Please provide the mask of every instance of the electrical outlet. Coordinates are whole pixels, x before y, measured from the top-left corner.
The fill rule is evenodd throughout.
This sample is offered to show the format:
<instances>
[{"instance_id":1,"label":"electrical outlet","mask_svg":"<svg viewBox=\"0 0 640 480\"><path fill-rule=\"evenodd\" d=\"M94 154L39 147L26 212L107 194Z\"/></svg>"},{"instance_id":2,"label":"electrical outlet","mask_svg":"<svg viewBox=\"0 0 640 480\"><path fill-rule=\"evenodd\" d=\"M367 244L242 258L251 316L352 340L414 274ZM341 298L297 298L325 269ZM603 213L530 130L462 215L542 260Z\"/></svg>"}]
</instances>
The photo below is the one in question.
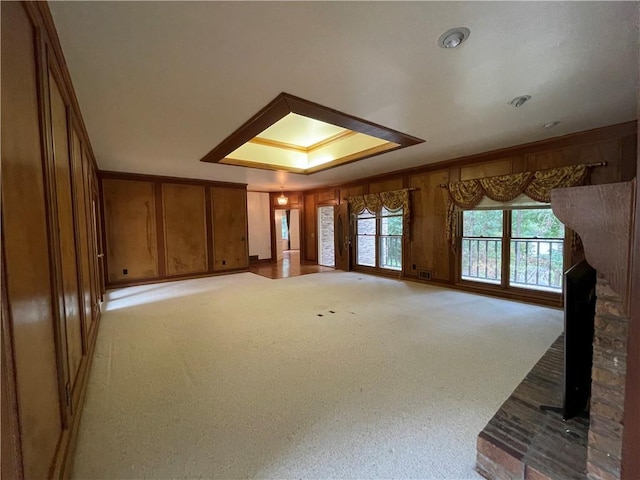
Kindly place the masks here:
<instances>
[{"instance_id":1,"label":"electrical outlet","mask_svg":"<svg viewBox=\"0 0 640 480\"><path fill-rule=\"evenodd\" d=\"M223 260L222 263L222 265L226 265L226 260Z\"/></svg>"},{"instance_id":2,"label":"electrical outlet","mask_svg":"<svg viewBox=\"0 0 640 480\"><path fill-rule=\"evenodd\" d=\"M123 275L127 275L128 273L128 269L123 269Z\"/></svg>"}]
</instances>

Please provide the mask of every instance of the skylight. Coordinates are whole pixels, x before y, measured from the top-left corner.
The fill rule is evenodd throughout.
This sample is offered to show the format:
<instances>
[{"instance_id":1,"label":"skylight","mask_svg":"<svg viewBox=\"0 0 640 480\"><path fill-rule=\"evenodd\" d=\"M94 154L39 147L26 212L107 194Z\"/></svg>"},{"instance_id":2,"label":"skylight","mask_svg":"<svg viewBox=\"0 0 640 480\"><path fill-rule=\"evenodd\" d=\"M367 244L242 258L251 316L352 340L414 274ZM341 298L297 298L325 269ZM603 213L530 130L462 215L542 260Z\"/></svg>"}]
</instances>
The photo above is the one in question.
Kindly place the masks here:
<instances>
[{"instance_id":1,"label":"skylight","mask_svg":"<svg viewBox=\"0 0 640 480\"><path fill-rule=\"evenodd\" d=\"M378 154L424 142L422 140L296 97L283 93L270 103L205 156L201 161L306 174L310 174L370 157Z\"/></svg>"}]
</instances>

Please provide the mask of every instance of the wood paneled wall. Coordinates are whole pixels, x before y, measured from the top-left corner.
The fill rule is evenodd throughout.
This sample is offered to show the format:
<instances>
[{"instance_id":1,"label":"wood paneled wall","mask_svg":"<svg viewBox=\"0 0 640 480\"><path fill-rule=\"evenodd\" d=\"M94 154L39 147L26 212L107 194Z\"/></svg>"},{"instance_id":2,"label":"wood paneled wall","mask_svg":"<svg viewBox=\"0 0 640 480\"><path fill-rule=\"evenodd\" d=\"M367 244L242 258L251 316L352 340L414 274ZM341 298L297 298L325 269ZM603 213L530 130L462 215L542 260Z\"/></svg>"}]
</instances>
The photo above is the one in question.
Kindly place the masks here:
<instances>
[{"instance_id":1,"label":"wood paneled wall","mask_svg":"<svg viewBox=\"0 0 640 480\"><path fill-rule=\"evenodd\" d=\"M409 187L415 189L411 193L411 231L405 240L403 270L402 275L406 278L417 279L419 270L431 270L431 281L457 287L457 255L452 252L446 239L446 191L438 186L442 183L584 163L606 162L607 166L594 168L591 178L593 184L609 183L629 180L635 176L637 122L630 122L548 140L446 161L352 182L305 192L305 204L317 206L323 198L325 204L343 203L347 197ZM306 208L304 222L311 230L317 221L316 208ZM307 260L315 260L314 251L316 240L307 230ZM339 191L338 197L333 201L335 190Z\"/></svg>"},{"instance_id":2,"label":"wood paneled wall","mask_svg":"<svg viewBox=\"0 0 640 480\"><path fill-rule=\"evenodd\" d=\"M104 220L107 273L106 282L108 286L147 283L176 278L183 278L248 269L246 185L109 172L100 172L104 212Z\"/></svg>"},{"instance_id":3,"label":"wood paneled wall","mask_svg":"<svg viewBox=\"0 0 640 480\"><path fill-rule=\"evenodd\" d=\"M45 3L1 2L2 122L2 470L2 478L37 478L60 477L67 471L81 412L83 396L99 318L99 300L102 294L96 271L99 256L97 232L92 226L101 213L93 207L97 198L96 165L50 14Z\"/></svg>"}]
</instances>

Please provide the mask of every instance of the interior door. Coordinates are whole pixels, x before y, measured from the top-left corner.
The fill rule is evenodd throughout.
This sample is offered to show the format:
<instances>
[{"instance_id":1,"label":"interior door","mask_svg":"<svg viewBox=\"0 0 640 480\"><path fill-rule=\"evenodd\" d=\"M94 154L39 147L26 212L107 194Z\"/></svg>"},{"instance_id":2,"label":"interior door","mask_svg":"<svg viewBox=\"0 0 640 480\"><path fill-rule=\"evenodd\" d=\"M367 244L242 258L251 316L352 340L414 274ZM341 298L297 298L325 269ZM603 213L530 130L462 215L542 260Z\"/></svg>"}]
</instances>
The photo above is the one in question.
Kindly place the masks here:
<instances>
[{"instance_id":1,"label":"interior door","mask_svg":"<svg viewBox=\"0 0 640 480\"><path fill-rule=\"evenodd\" d=\"M349 227L348 204L345 203L334 207L334 231L335 253L335 268L339 270L350 271L350 238Z\"/></svg>"}]
</instances>

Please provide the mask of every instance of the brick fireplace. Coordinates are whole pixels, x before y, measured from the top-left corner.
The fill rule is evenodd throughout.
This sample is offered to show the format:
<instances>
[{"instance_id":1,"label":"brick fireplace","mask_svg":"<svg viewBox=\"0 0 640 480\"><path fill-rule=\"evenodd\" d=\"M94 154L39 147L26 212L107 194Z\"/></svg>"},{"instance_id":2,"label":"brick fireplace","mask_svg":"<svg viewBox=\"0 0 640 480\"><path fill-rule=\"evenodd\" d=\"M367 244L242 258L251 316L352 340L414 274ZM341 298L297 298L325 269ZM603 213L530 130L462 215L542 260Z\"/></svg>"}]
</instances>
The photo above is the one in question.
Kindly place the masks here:
<instances>
[{"instance_id":1,"label":"brick fireplace","mask_svg":"<svg viewBox=\"0 0 640 480\"><path fill-rule=\"evenodd\" d=\"M589 419L573 419L563 422L559 413L541 411L539 405L561 402L562 363L563 347L562 337L557 340L478 436L477 470L488 479L520 479L535 480L563 478L598 480L618 480L624 477L624 461L628 464L630 432L625 432L625 419L629 430L638 428L638 419L629 422L629 415L625 416L625 401L629 402L627 371L627 360L630 322L629 315L633 293L631 289L631 251L635 192L635 181L622 183L552 190L552 207L557 217L581 236L588 263L598 271L596 290L597 297L593 347L592 381Z\"/></svg>"},{"instance_id":2,"label":"brick fireplace","mask_svg":"<svg viewBox=\"0 0 640 480\"><path fill-rule=\"evenodd\" d=\"M599 275L597 281L597 296L593 353L593 360L587 460L586 472L589 479L615 480L620 479L625 389L628 327L628 317L625 313L622 299L611 287L607 279Z\"/></svg>"}]
</instances>

